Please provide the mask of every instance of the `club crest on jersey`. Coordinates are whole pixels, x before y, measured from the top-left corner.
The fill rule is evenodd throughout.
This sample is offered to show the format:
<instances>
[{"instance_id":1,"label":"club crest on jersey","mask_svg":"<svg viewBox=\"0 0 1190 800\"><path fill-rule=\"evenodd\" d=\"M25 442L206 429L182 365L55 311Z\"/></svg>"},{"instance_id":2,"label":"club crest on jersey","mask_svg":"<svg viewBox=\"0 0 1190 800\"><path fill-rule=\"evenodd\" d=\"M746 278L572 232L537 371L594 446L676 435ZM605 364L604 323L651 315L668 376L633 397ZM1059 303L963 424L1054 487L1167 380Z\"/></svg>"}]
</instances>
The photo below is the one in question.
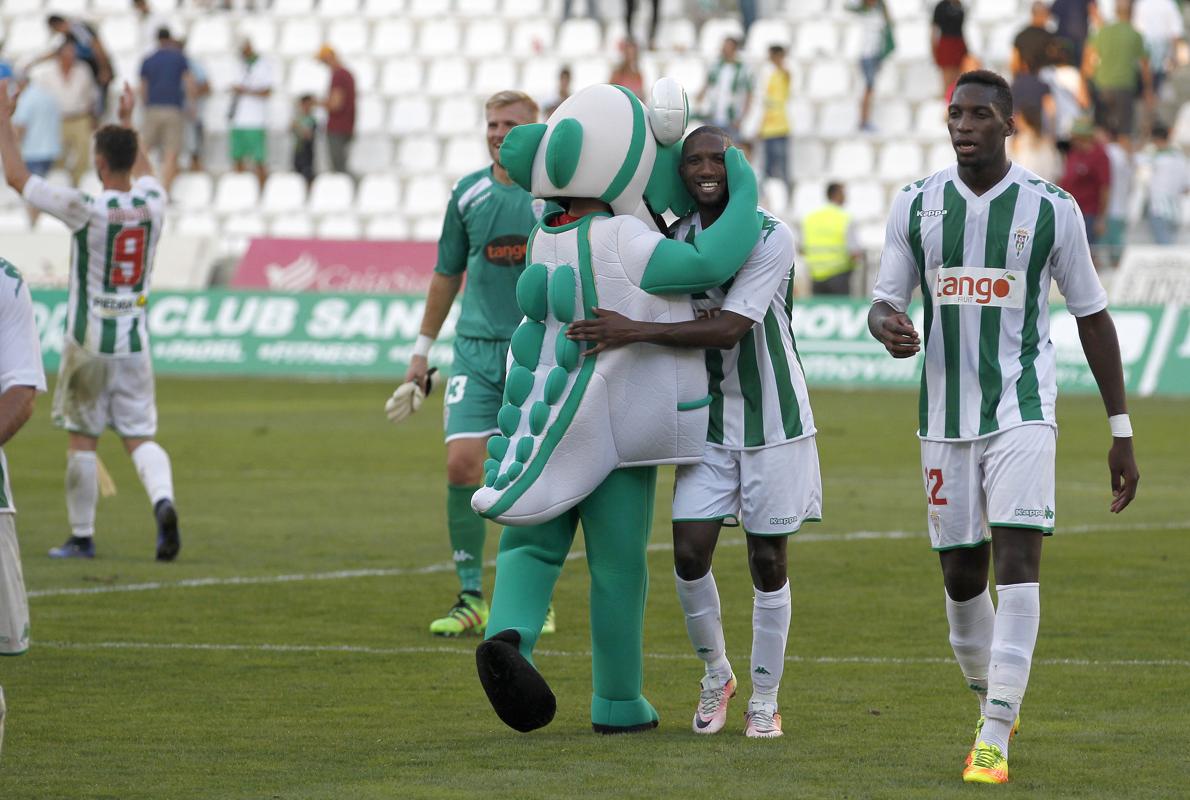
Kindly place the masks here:
<instances>
[{"instance_id":1,"label":"club crest on jersey","mask_svg":"<svg viewBox=\"0 0 1190 800\"><path fill-rule=\"evenodd\" d=\"M539 198L533 198L531 205L531 209L535 219L539 222L542 218L546 207L546 200Z\"/></svg>"},{"instance_id":2,"label":"club crest on jersey","mask_svg":"<svg viewBox=\"0 0 1190 800\"><path fill-rule=\"evenodd\" d=\"M967 267L937 269L935 273L933 294L935 303L939 305L971 305L1008 308L1024 308L1025 285L1009 270Z\"/></svg>"},{"instance_id":3,"label":"club crest on jersey","mask_svg":"<svg viewBox=\"0 0 1190 800\"><path fill-rule=\"evenodd\" d=\"M1021 227L1016 229L1014 236L1014 247L1016 256L1019 258L1028 242L1031 232L1028 228Z\"/></svg>"}]
</instances>

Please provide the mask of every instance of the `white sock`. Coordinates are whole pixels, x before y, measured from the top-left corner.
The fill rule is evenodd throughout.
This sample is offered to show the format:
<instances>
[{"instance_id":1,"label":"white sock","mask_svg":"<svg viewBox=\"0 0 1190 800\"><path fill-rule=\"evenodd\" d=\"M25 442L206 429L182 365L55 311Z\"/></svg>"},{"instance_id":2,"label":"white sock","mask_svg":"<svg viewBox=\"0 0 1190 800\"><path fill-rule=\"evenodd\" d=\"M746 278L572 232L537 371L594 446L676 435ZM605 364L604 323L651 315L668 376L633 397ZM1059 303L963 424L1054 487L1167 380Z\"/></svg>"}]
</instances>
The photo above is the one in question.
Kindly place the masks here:
<instances>
[{"instance_id":1,"label":"white sock","mask_svg":"<svg viewBox=\"0 0 1190 800\"><path fill-rule=\"evenodd\" d=\"M782 588L773 592L766 592L754 587L753 636L751 667L753 690L751 701L777 704L778 690L783 673L785 652L791 616L791 604L789 584L787 580Z\"/></svg>"},{"instance_id":2,"label":"white sock","mask_svg":"<svg viewBox=\"0 0 1190 800\"><path fill-rule=\"evenodd\" d=\"M951 645L968 687L977 695L981 717L986 716L986 705L989 665L996 615L989 590L985 587L984 591L975 597L961 602L952 599L946 593L946 611L949 624Z\"/></svg>"},{"instance_id":3,"label":"white sock","mask_svg":"<svg viewBox=\"0 0 1190 800\"><path fill-rule=\"evenodd\" d=\"M1008 740L1026 689L1039 625L1040 607L1038 583L1021 583L1009 585L997 585L998 604L990 658L988 700L982 738L986 743L998 745L1006 756L1008 751Z\"/></svg>"},{"instance_id":4,"label":"white sock","mask_svg":"<svg viewBox=\"0 0 1190 800\"><path fill-rule=\"evenodd\" d=\"M153 506L162 499L173 499L172 473L170 460L165 450L154 441L148 441L143 443L132 452L131 457L140 479L146 490Z\"/></svg>"},{"instance_id":5,"label":"white sock","mask_svg":"<svg viewBox=\"0 0 1190 800\"><path fill-rule=\"evenodd\" d=\"M98 478L97 457L95 451L69 450L67 456L67 464L65 480L66 500L68 519L73 537L92 537L94 533L94 525L98 500Z\"/></svg>"},{"instance_id":6,"label":"white sock","mask_svg":"<svg viewBox=\"0 0 1190 800\"><path fill-rule=\"evenodd\" d=\"M705 662L707 674L715 676L725 684L733 674L725 653L725 645L721 619L719 596L712 570L702 577L691 581L685 581L675 573L675 580L679 601L684 613L689 639L698 657Z\"/></svg>"}]
</instances>

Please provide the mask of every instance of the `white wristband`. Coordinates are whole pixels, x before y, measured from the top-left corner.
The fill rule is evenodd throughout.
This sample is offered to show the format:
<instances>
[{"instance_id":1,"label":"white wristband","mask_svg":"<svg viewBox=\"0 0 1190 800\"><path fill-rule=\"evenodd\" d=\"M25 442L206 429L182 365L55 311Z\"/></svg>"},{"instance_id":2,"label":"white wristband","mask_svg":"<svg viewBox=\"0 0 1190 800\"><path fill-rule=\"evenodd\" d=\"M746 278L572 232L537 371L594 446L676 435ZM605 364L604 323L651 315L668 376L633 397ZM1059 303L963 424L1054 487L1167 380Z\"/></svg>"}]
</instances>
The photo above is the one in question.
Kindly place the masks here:
<instances>
[{"instance_id":1,"label":"white wristband","mask_svg":"<svg viewBox=\"0 0 1190 800\"><path fill-rule=\"evenodd\" d=\"M1129 416L1127 413L1111 416L1109 416L1108 420L1111 433L1114 438L1131 438L1133 434Z\"/></svg>"},{"instance_id":2,"label":"white wristband","mask_svg":"<svg viewBox=\"0 0 1190 800\"><path fill-rule=\"evenodd\" d=\"M427 357L430 350L435 340L434 338L420 333L412 349L412 355L416 356Z\"/></svg>"}]
</instances>

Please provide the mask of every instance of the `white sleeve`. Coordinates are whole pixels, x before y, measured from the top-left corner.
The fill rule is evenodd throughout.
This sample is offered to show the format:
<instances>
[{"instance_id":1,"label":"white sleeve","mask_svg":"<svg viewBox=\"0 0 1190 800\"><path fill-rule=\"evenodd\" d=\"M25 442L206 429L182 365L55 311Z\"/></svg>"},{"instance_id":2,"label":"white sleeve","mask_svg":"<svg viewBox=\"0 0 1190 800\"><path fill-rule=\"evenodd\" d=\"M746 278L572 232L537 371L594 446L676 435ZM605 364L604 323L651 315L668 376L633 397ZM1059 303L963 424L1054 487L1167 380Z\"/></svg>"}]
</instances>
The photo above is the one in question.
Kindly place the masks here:
<instances>
[{"instance_id":1,"label":"white sleeve","mask_svg":"<svg viewBox=\"0 0 1190 800\"><path fill-rule=\"evenodd\" d=\"M166 191L158 179L152 175L144 175L135 181L134 188L142 191L149 195L151 200L155 200L157 206L163 209L167 203L168 199ZM156 193L155 198L153 193Z\"/></svg>"},{"instance_id":2,"label":"white sleeve","mask_svg":"<svg viewBox=\"0 0 1190 800\"><path fill-rule=\"evenodd\" d=\"M87 196L79 190L69 187L53 185L40 176L32 175L27 180L22 195L24 200L36 208L61 220L74 232L88 223L88 211Z\"/></svg>"},{"instance_id":3,"label":"white sleeve","mask_svg":"<svg viewBox=\"0 0 1190 800\"><path fill-rule=\"evenodd\" d=\"M908 240L908 217L913 195L903 191L898 193L894 201L887 224L885 241L873 294L873 302L883 301L899 312L906 312L914 289L919 283L916 260Z\"/></svg>"},{"instance_id":4,"label":"white sleeve","mask_svg":"<svg viewBox=\"0 0 1190 800\"><path fill-rule=\"evenodd\" d=\"M722 310L742 315L758 323L762 322L782 281L790 277L794 261L793 237L788 227L779 223L765 240L763 230L761 238L735 277L725 299Z\"/></svg>"},{"instance_id":5,"label":"white sleeve","mask_svg":"<svg viewBox=\"0 0 1190 800\"><path fill-rule=\"evenodd\" d=\"M41 392L47 391L38 334L28 285L18 279L12 279L6 270L7 264L0 262L0 394L15 386L30 386Z\"/></svg>"},{"instance_id":6,"label":"white sleeve","mask_svg":"<svg viewBox=\"0 0 1190 800\"><path fill-rule=\"evenodd\" d=\"M1090 252L1083 216L1076 202L1072 199L1067 203L1055 202L1056 219L1055 246L1051 260L1051 273L1066 302L1069 312L1076 317L1084 317L1107 308L1107 296L1097 274Z\"/></svg>"}]
</instances>

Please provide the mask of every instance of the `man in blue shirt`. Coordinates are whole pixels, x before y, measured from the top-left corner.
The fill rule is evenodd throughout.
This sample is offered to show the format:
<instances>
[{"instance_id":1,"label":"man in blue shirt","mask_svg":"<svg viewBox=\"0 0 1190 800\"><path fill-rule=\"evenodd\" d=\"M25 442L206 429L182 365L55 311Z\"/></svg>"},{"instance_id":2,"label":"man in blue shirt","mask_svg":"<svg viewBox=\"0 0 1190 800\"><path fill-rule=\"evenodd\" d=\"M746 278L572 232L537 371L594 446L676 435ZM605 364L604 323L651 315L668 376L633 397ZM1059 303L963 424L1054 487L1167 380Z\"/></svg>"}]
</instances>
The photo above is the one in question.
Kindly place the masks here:
<instances>
[{"instance_id":1,"label":"man in blue shirt","mask_svg":"<svg viewBox=\"0 0 1190 800\"><path fill-rule=\"evenodd\" d=\"M45 177L61 154L61 112L56 98L47 91L29 80L27 75L21 75L15 83L19 93L12 121L21 145L21 154L30 173ZM31 224L35 222L40 212L31 205L27 207Z\"/></svg>"},{"instance_id":2,"label":"man in blue shirt","mask_svg":"<svg viewBox=\"0 0 1190 800\"><path fill-rule=\"evenodd\" d=\"M168 191L178 170L179 155L182 149L185 130L185 111L191 78L187 59L167 28L160 28L157 33L158 48L141 64L141 94L145 109L142 131L144 145L150 153L160 148L162 184Z\"/></svg>"}]
</instances>

